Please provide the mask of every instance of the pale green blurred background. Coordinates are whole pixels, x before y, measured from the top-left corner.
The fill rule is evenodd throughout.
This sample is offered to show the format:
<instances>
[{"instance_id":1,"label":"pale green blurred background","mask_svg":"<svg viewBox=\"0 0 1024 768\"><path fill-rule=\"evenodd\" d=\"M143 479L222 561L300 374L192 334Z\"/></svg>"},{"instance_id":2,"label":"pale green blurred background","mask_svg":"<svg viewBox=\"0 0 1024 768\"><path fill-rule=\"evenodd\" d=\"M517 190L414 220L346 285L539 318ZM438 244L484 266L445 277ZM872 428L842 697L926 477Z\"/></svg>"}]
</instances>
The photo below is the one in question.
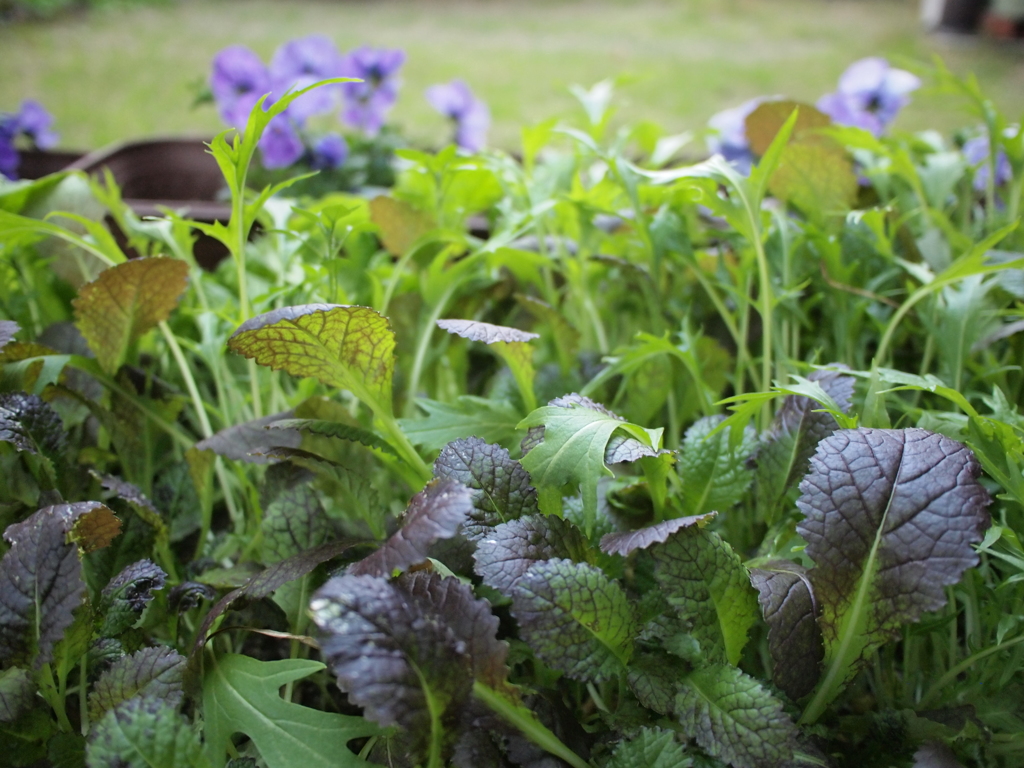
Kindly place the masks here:
<instances>
[{"instance_id":1,"label":"pale green blurred background","mask_svg":"<svg viewBox=\"0 0 1024 768\"><path fill-rule=\"evenodd\" d=\"M515 150L521 126L549 117L570 115L576 108L566 86L618 77L618 122L655 121L671 132L702 129L711 114L756 95L777 93L812 102L834 87L838 75L854 60L871 54L926 64L937 54L957 73L974 72L997 106L1015 121L1024 113L1024 47L1019 43L929 34L921 28L919 0L408 0L288 2L265 0L183 0L139 5L111 3L44 22L15 22L0 26L0 111L14 111L24 97L36 98L55 114L64 147L89 150L119 139L159 135L210 135L221 127L213 106L191 107L198 86L206 79L213 54L228 44L248 44L267 61L280 42L314 33L329 35L343 51L362 44L404 48L408 55L402 95L392 118L415 143L432 146L447 138L447 126L422 98L426 86L461 76L490 104L494 119L490 144ZM897 122L897 128L951 130L970 121L953 98L921 92Z\"/></svg>"}]
</instances>

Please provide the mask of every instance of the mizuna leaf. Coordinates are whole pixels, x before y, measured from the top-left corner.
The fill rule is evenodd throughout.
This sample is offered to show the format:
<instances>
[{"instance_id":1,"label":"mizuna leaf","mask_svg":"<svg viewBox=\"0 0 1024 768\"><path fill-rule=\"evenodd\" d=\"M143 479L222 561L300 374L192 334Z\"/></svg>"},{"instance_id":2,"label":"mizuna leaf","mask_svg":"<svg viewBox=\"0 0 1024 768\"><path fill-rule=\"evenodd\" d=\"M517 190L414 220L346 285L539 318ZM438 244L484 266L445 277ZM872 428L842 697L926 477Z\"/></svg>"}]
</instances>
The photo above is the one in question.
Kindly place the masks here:
<instances>
[{"instance_id":1,"label":"mizuna leaf","mask_svg":"<svg viewBox=\"0 0 1024 768\"><path fill-rule=\"evenodd\" d=\"M402 571L427 559L429 547L436 541L453 537L473 509L471 492L457 480L447 479L434 479L410 503L404 518L403 526L372 554L350 566L348 572L353 575L368 575L389 577L396 571Z\"/></svg>"},{"instance_id":2,"label":"mizuna leaf","mask_svg":"<svg viewBox=\"0 0 1024 768\"><path fill-rule=\"evenodd\" d=\"M296 430L281 429L267 430L268 426L284 419L289 419L294 415L294 411L289 410L223 429L211 436L195 444L195 448L200 451L209 450L221 456L238 461L260 464L269 462L266 454L274 447L299 448L302 441L301 434Z\"/></svg>"},{"instance_id":3,"label":"mizuna leaf","mask_svg":"<svg viewBox=\"0 0 1024 768\"><path fill-rule=\"evenodd\" d=\"M756 457L757 502L765 519L772 520L777 507L787 492L806 472L808 463L819 442L838 428L834 416L820 410L821 406L807 396L787 395L777 413L767 436ZM806 380L818 383L845 413L849 411L854 385L854 378L839 371L819 369L809 374Z\"/></svg>"},{"instance_id":4,"label":"mizuna leaf","mask_svg":"<svg viewBox=\"0 0 1024 768\"><path fill-rule=\"evenodd\" d=\"M587 398L575 394L554 400L551 404L533 411L519 424L518 428L543 427L543 433L531 429L524 443L524 455L521 462L539 488L557 489L566 484L578 485L582 492L584 515L588 529L593 527L597 514L597 485L600 477L612 475L606 464L606 452L613 434L618 430L650 448L658 449L660 441L660 430L650 431L624 421L614 413Z\"/></svg>"},{"instance_id":5,"label":"mizuna leaf","mask_svg":"<svg viewBox=\"0 0 1024 768\"><path fill-rule=\"evenodd\" d=\"M765 691L756 680L746 675L734 666L712 665L695 671L685 678L674 701L675 713L687 734L692 734L699 745L710 754L738 768L776 768L792 758L798 731L778 700Z\"/></svg>"},{"instance_id":6,"label":"mizuna leaf","mask_svg":"<svg viewBox=\"0 0 1024 768\"><path fill-rule=\"evenodd\" d=\"M0 672L0 724L13 723L19 718L22 713L32 707L35 698L36 686L29 671L18 667L11 667Z\"/></svg>"},{"instance_id":7,"label":"mizuna leaf","mask_svg":"<svg viewBox=\"0 0 1024 768\"><path fill-rule=\"evenodd\" d=\"M285 701L279 693L281 686L306 677L324 668L322 663L309 660L293 659L265 662L244 655L231 654L217 658L216 665L206 675L203 685L203 713L205 724L206 755L212 765L223 765L231 734L241 731L252 740L267 768L357 768L369 765L349 749L348 741L378 734L380 730L362 718L321 711Z\"/></svg>"},{"instance_id":8,"label":"mizuna leaf","mask_svg":"<svg viewBox=\"0 0 1024 768\"><path fill-rule=\"evenodd\" d=\"M517 409L506 401L497 402L469 395L461 395L452 403L443 403L423 398L417 400L417 406L426 411L428 417L417 419L400 419L399 424L411 443L427 450L436 450L455 440L475 436L489 443L505 443L514 437L521 417Z\"/></svg>"},{"instance_id":9,"label":"mizuna leaf","mask_svg":"<svg viewBox=\"0 0 1024 768\"><path fill-rule=\"evenodd\" d=\"M89 696L89 714L93 722L99 720L107 711L136 696L153 696L176 708L183 700L182 685L182 675L186 659L171 648L163 647L146 647L128 656L117 659L100 677L93 686Z\"/></svg>"},{"instance_id":10,"label":"mizuna leaf","mask_svg":"<svg viewBox=\"0 0 1024 768\"><path fill-rule=\"evenodd\" d=\"M758 617L757 603L746 569L728 543L712 532L694 526L678 530L664 543L650 549L655 562L655 577L668 601L691 627L691 631L709 660L723 659L734 665L738 662L750 628Z\"/></svg>"},{"instance_id":11,"label":"mizuna leaf","mask_svg":"<svg viewBox=\"0 0 1024 768\"><path fill-rule=\"evenodd\" d=\"M295 377L312 377L329 386L348 390L376 412L390 416L392 412L392 378L394 367L395 336L387 319L368 307L320 304L311 304L281 308L250 319L237 329L227 343L230 349L274 370L283 370Z\"/></svg>"},{"instance_id":12,"label":"mizuna leaf","mask_svg":"<svg viewBox=\"0 0 1024 768\"><path fill-rule=\"evenodd\" d=\"M524 331L514 328L478 321L459 319L443 319L437 321L438 327L452 334L471 340L487 344L502 343L520 343L539 338L539 334Z\"/></svg>"},{"instance_id":13,"label":"mizuna leaf","mask_svg":"<svg viewBox=\"0 0 1024 768\"><path fill-rule=\"evenodd\" d=\"M16 322L8 320L0 320L0 350L4 347L13 339L15 334L20 330L20 326Z\"/></svg>"},{"instance_id":14,"label":"mizuna leaf","mask_svg":"<svg viewBox=\"0 0 1024 768\"><path fill-rule=\"evenodd\" d=\"M133 625L138 619L147 605L154 597L153 592L164 587L167 575L159 566L146 558L128 566L112 579L102 591L99 606L105 618L98 634L104 637L111 637L119 634Z\"/></svg>"},{"instance_id":15,"label":"mizuna leaf","mask_svg":"<svg viewBox=\"0 0 1024 768\"><path fill-rule=\"evenodd\" d=\"M433 472L436 477L455 479L471 491L473 509L463 527L463 534L473 540L478 539L496 525L528 515L539 514L536 489L531 485L531 478L518 461L511 459L507 450L476 437L453 441L444 447L434 463Z\"/></svg>"},{"instance_id":16,"label":"mizuna leaf","mask_svg":"<svg viewBox=\"0 0 1024 768\"><path fill-rule=\"evenodd\" d=\"M820 442L809 473L801 483L798 505L805 517L797 529L807 542L806 554L816 563L808 575L821 610L819 621L825 641L823 676L802 720L812 723L856 671L865 653L893 636L905 624L916 621L923 612L937 610L947 602L944 587L958 582L964 570L979 562L972 546L980 541L991 520L985 508L992 500L977 480L982 469L968 448L947 437L920 429L893 430L861 429L838 431Z\"/></svg>"},{"instance_id":17,"label":"mizuna leaf","mask_svg":"<svg viewBox=\"0 0 1024 768\"><path fill-rule=\"evenodd\" d=\"M113 766L128 768L209 768L210 764L204 759L199 735L173 704L155 696L146 696L129 699L108 712L92 729L86 751L86 765L90 768L109 768Z\"/></svg>"},{"instance_id":18,"label":"mizuna leaf","mask_svg":"<svg viewBox=\"0 0 1024 768\"><path fill-rule=\"evenodd\" d=\"M684 746L679 743L674 732L660 728L645 728L640 729L636 736L629 740L620 742L616 748L611 760L606 764L606 768L687 768L692 764Z\"/></svg>"},{"instance_id":19,"label":"mizuna leaf","mask_svg":"<svg viewBox=\"0 0 1024 768\"><path fill-rule=\"evenodd\" d=\"M673 534L680 530L694 525L703 526L716 516L716 511L702 515L676 518L633 531L607 534L601 538L600 549L607 554L616 554L626 557L632 552L639 549L645 549L655 544L664 542Z\"/></svg>"},{"instance_id":20,"label":"mizuna leaf","mask_svg":"<svg viewBox=\"0 0 1024 768\"><path fill-rule=\"evenodd\" d=\"M751 426L746 429L740 442L734 446L726 429L707 437L724 418L720 416L711 416L700 419L691 426L685 434L678 466L683 486L682 505L687 515L703 515L713 511L727 512L745 496L753 477L752 470L748 468L747 461L757 447L756 434Z\"/></svg>"},{"instance_id":21,"label":"mizuna leaf","mask_svg":"<svg viewBox=\"0 0 1024 768\"><path fill-rule=\"evenodd\" d=\"M516 581L512 589L512 614L517 620L522 638L545 663L577 680L599 682L622 672L632 654L635 623L630 602L622 588L595 566L560 558L535 563Z\"/></svg>"},{"instance_id":22,"label":"mizuna leaf","mask_svg":"<svg viewBox=\"0 0 1024 768\"><path fill-rule=\"evenodd\" d=\"M77 520L88 514L111 514L109 509L95 501L44 507L22 522L9 526L3 535L11 546L0 562L0 661L32 659L35 669L50 661L54 647L75 620L73 613L83 601L85 592L79 548L67 538Z\"/></svg>"},{"instance_id":23,"label":"mizuna leaf","mask_svg":"<svg viewBox=\"0 0 1024 768\"><path fill-rule=\"evenodd\" d=\"M497 626L486 601L477 601L466 586L454 579L441 579L437 576L404 576L395 583L379 577L347 575L330 580L312 597L311 612L321 634L321 648L341 688L353 703L363 707L366 718L384 727L398 724L407 732L412 753L405 758L412 764L439 765L456 741L460 712L472 695L475 671L482 669L486 678L492 678L492 667L504 665L505 647L494 638ZM496 654L500 659L475 658L473 654Z\"/></svg>"},{"instance_id":24,"label":"mizuna leaf","mask_svg":"<svg viewBox=\"0 0 1024 768\"><path fill-rule=\"evenodd\" d=\"M129 346L144 333L169 317L187 286L189 267L185 261L164 257L131 259L103 271L96 280L82 287L77 298L72 302L75 312L76 324L105 371L112 375L124 362Z\"/></svg>"},{"instance_id":25,"label":"mizuna leaf","mask_svg":"<svg viewBox=\"0 0 1024 768\"><path fill-rule=\"evenodd\" d=\"M514 520L497 526L478 542L474 557L475 564L474 569L487 585L511 598L516 583L529 568L537 562L557 558L563 558L579 562L594 562L595 557L581 531L571 523L559 517L542 515L535 515Z\"/></svg>"},{"instance_id":26,"label":"mizuna leaf","mask_svg":"<svg viewBox=\"0 0 1024 768\"><path fill-rule=\"evenodd\" d=\"M0 441L11 443L18 450L44 456L52 461L58 460L66 441L63 423L56 411L39 397L21 392L0 393Z\"/></svg>"},{"instance_id":27,"label":"mizuna leaf","mask_svg":"<svg viewBox=\"0 0 1024 768\"><path fill-rule=\"evenodd\" d=\"M772 681L793 700L797 701L812 691L820 675L820 666L824 653L821 631L817 623L817 606L810 581L803 567L788 560L775 560L750 571L751 584L758 590L758 598L765 620L769 627L768 648L774 664Z\"/></svg>"}]
</instances>

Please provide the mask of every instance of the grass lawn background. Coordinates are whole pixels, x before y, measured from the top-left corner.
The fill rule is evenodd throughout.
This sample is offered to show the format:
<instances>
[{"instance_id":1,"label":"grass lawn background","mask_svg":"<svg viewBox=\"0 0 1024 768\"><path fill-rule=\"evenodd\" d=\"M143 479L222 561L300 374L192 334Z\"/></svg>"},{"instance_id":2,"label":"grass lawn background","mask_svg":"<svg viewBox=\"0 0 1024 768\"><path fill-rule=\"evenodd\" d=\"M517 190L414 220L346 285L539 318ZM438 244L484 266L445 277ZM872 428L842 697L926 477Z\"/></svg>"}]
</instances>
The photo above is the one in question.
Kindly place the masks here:
<instances>
[{"instance_id":1,"label":"grass lawn background","mask_svg":"<svg viewBox=\"0 0 1024 768\"><path fill-rule=\"evenodd\" d=\"M426 86L461 76L490 104L494 121L490 144L511 149L518 146L519 127L552 116L570 116L577 108L566 87L621 76L617 99L620 121L653 120L671 132L702 129L711 114L756 95L777 94L812 101L833 88L846 65L868 54L927 62L936 53L957 73L975 72L986 91L1012 121L1024 113L1024 46L978 38L960 39L924 34L918 20L919 0L519 0L399 0L312 2L257 0L186 0L140 6L114 5L44 23L19 23L0 27L0 111L15 111L22 98L35 97L54 113L64 148L93 149L115 140L158 135L211 135L222 128L213 106L190 106L216 52L227 44L248 44L267 61L279 43L312 33L329 35L343 52L362 44L406 49L403 92L392 118L417 143L435 146L448 138L447 126L422 97ZM955 100L946 95L919 93L896 125L907 130L935 128L946 132L969 121Z\"/></svg>"}]
</instances>

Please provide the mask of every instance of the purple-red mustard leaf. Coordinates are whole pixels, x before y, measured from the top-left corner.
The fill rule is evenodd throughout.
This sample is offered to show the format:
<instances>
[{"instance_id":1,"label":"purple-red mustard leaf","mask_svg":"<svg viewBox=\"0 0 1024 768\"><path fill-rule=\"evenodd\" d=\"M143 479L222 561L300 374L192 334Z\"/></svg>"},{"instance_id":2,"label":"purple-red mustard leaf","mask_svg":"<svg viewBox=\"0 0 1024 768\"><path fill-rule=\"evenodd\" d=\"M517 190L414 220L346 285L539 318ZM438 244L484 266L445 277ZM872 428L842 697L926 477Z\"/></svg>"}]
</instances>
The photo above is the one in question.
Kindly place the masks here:
<instances>
[{"instance_id":1,"label":"purple-red mustard leaf","mask_svg":"<svg viewBox=\"0 0 1024 768\"><path fill-rule=\"evenodd\" d=\"M734 445L729 430L722 430L709 437L710 433L720 424L724 416L710 416L699 419L686 431L677 467L682 477L682 510L689 515L701 515L713 511L726 512L744 498L752 482L753 472L748 466L748 459L757 447L756 435L752 427L745 428L741 441Z\"/></svg>"},{"instance_id":2,"label":"purple-red mustard leaf","mask_svg":"<svg viewBox=\"0 0 1024 768\"><path fill-rule=\"evenodd\" d=\"M302 441L301 433L297 430L280 429L268 430L267 426L285 419L290 419L295 411L289 410L226 428L199 442L194 446L198 450L209 450L219 455L238 461L261 464L268 462L267 453L274 447L299 448Z\"/></svg>"},{"instance_id":3,"label":"purple-red mustard leaf","mask_svg":"<svg viewBox=\"0 0 1024 768\"><path fill-rule=\"evenodd\" d=\"M99 607L105 618L99 630L100 636L111 637L119 634L133 625L139 618L145 608L154 597L153 592L163 588L166 582L167 574L151 560L143 559L126 567L106 585L100 596Z\"/></svg>"},{"instance_id":4,"label":"purple-red mustard leaf","mask_svg":"<svg viewBox=\"0 0 1024 768\"><path fill-rule=\"evenodd\" d=\"M471 540L478 540L499 524L528 515L539 514L536 488L532 487L530 476L516 460L511 459L507 450L500 446L488 443L476 436L451 442L442 449L433 466L434 477L454 479L471 491L473 508L461 532Z\"/></svg>"},{"instance_id":5,"label":"purple-red mustard leaf","mask_svg":"<svg viewBox=\"0 0 1024 768\"><path fill-rule=\"evenodd\" d=\"M581 531L571 523L559 517L543 515L532 515L498 525L484 537L477 541L474 570L483 579L484 583L511 598L516 581L535 563L555 558L564 558L579 562L594 563L596 558Z\"/></svg>"},{"instance_id":6,"label":"purple-red mustard leaf","mask_svg":"<svg viewBox=\"0 0 1024 768\"><path fill-rule=\"evenodd\" d=\"M144 333L167 319L187 287L189 267L185 261L164 257L131 259L103 271L96 280L82 287L73 303L77 326L95 354L100 366L111 375L124 363L129 346Z\"/></svg>"},{"instance_id":7,"label":"purple-red mustard leaf","mask_svg":"<svg viewBox=\"0 0 1024 768\"><path fill-rule=\"evenodd\" d=\"M103 673L92 687L88 700L90 719L95 723L109 710L123 702L138 695L154 696L166 701L176 708L183 698L182 678L186 658L171 648L165 647L146 647L130 655L119 658Z\"/></svg>"},{"instance_id":8,"label":"purple-red mustard leaf","mask_svg":"<svg viewBox=\"0 0 1024 768\"><path fill-rule=\"evenodd\" d=\"M820 412L821 405L807 396L787 395L784 400L756 456L757 502L764 517L770 519L790 488L796 485L807 471L809 461L819 442L837 429L836 419L828 412ZM853 395L855 379L841 370L818 369L809 374L806 380L818 383L844 413L848 413ZM832 364L832 368L846 369L841 364Z\"/></svg>"},{"instance_id":9,"label":"purple-red mustard leaf","mask_svg":"<svg viewBox=\"0 0 1024 768\"><path fill-rule=\"evenodd\" d=\"M595 566L562 558L534 562L516 582L512 590L512 613L519 625L520 636L545 663L574 679L590 682L600 682L623 672L632 654L636 622L628 596L620 585Z\"/></svg>"},{"instance_id":10,"label":"purple-red mustard leaf","mask_svg":"<svg viewBox=\"0 0 1024 768\"><path fill-rule=\"evenodd\" d=\"M858 429L837 431L820 442L807 476L801 481L798 505L805 517L797 529L807 542L805 553L815 564L808 574L821 612L819 619L825 645L823 676L802 718L812 723L857 670L866 652L891 638L906 624L917 621L923 612L937 610L947 603L944 587L957 583L965 570L979 561L972 545L980 542L991 521L986 509L992 498L978 481L982 469L971 451L955 440L923 429Z\"/></svg>"},{"instance_id":11,"label":"purple-red mustard leaf","mask_svg":"<svg viewBox=\"0 0 1024 768\"><path fill-rule=\"evenodd\" d=\"M0 724L7 724L15 722L23 712L31 708L35 700L36 686L31 674L28 670L17 667L11 667L0 672Z\"/></svg>"},{"instance_id":12,"label":"purple-red mustard leaf","mask_svg":"<svg viewBox=\"0 0 1024 768\"><path fill-rule=\"evenodd\" d=\"M168 527L163 516L150 499L135 485L115 476L109 475L101 475L91 470L92 475L97 478L105 489L114 493L116 497L126 501L140 518L146 522L156 533L158 538L165 539L169 537Z\"/></svg>"},{"instance_id":13,"label":"purple-red mustard leaf","mask_svg":"<svg viewBox=\"0 0 1024 768\"><path fill-rule=\"evenodd\" d=\"M409 764L416 764L430 752L439 755L450 752L456 740L460 711L472 696L474 664L465 642L452 629L445 611L418 598L398 584L379 577L347 575L331 579L313 595L310 606L313 619L319 630L321 650L339 684L351 702L364 708L364 717L384 727L399 725L409 736Z\"/></svg>"},{"instance_id":14,"label":"purple-red mustard leaf","mask_svg":"<svg viewBox=\"0 0 1024 768\"><path fill-rule=\"evenodd\" d=\"M443 319L437 321L438 327L452 334L474 341L490 344L501 342L506 343L528 342L533 339L539 338L539 334L524 331L514 328L496 325L484 322L461 319Z\"/></svg>"},{"instance_id":15,"label":"purple-red mustard leaf","mask_svg":"<svg viewBox=\"0 0 1024 768\"><path fill-rule=\"evenodd\" d=\"M429 549L437 540L452 538L473 510L471 491L455 479L442 478L433 480L412 499L406 511L402 527L374 552L349 567L348 572L353 575L369 575L389 577L397 571L401 572L427 559Z\"/></svg>"},{"instance_id":16,"label":"purple-red mustard leaf","mask_svg":"<svg viewBox=\"0 0 1024 768\"><path fill-rule=\"evenodd\" d=\"M312 377L329 386L348 390L377 413L392 414L392 379L395 361L395 336L387 318L367 307L323 304L310 304L282 308L250 319L237 329L227 342L230 349L274 370L283 370L295 377Z\"/></svg>"},{"instance_id":17,"label":"purple-red mustard leaf","mask_svg":"<svg viewBox=\"0 0 1024 768\"><path fill-rule=\"evenodd\" d=\"M701 526L705 525L716 516L718 512L712 512L705 514L671 519L639 529L631 531L606 534L600 541L600 549L607 554L617 554L625 557L634 551L640 549L646 549L652 545L665 542L673 534L680 530L694 525Z\"/></svg>"},{"instance_id":18,"label":"purple-red mustard leaf","mask_svg":"<svg viewBox=\"0 0 1024 768\"><path fill-rule=\"evenodd\" d=\"M506 664L508 644L497 639L499 620L493 614L489 603L485 600L475 598L470 587L455 578L443 578L435 573L420 571L404 574L395 582L398 586L418 601L421 606L442 618L455 636L463 645L471 660L474 678L492 688L497 688L505 683L508 671Z\"/></svg>"},{"instance_id":19,"label":"purple-red mustard leaf","mask_svg":"<svg viewBox=\"0 0 1024 768\"><path fill-rule=\"evenodd\" d=\"M821 631L817 623L817 607L812 586L804 568L798 564L787 560L771 560L759 567L750 570L751 583L758 592L758 598L764 618L769 627L768 647L773 663L773 683L795 702L810 693L819 679L824 651Z\"/></svg>"},{"instance_id":20,"label":"purple-red mustard leaf","mask_svg":"<svg viewBox=\"0 0 1024 768\"><path fill-rule=\"evenodd\" d=\"M209 765L202 757L203 746L199 734L185 717L179 713L176 705L158 696L147 695L130 698L108 711L91 729L86 750L86 768L110 768L114 766L157 768L202 768Z\"/></svg>"},{"instance_id":21,"label":"purple-red mustard leaf","mask_svg":"<svg viewBox=\"0 0 1024 768\"><path fill-rule=\"evenodd\" d=\"M8 320L0 320L0 349L2 349L13 339L15 335L20 329L20 327L17 322Z\"/></svg>"},{"instance_id":22,"label":"purple-red mustard leaf","mask_svg":"<svg viewBox=\"0 0 1024 768\"><path fill-rule=\"evenodd\" d=\"M793 757L793 750L799 737L799 731L784 710L782 702L770 694L754 679L731 665L710 665L696 670L684 679L675 698L673 708L685 734L692 734L698 744L709 754L737 768L777 768Z\"/></svg>"},{"instance_id":23,"label":"purple-red mustard leaf","mask_svg":"<svg viewBox=\"0 0 1024 768\"><path fill-rule=\"evenodd\" d=\"M11 443L18 450L44 456L52 461L57 460L63 451L66 441L63 423L55 410L38 396L21 392L0 393L0 441Z\"/></svg>"},{"instance_id":24,"label":"purple-red mustard leaf","mask_svg":"<svg viewBox=\"0 0 1024 768\"><path fill-rule=\"evenodd\" d=\"M54 647L75 620L74 611L83 603L86 588L82 576L80 548L68 539L75 522L84 515L99 511L109 513L108 508L97 502L81 502L44 507L22 522L10 525L4 533L4 538L11 546L0 562L0 662L31 661L36 669L51 660Z\"/></svg>"},{"instance_id":25,"label":"purple-red mustard leaf","mask_svg":"<svg viewBox=\"0 0 1024 768\"><path fill-rule=\"evenodd\" d=\"M216 589L210 585L194 581L185 581L169 589L168 596L168 606L170 610L178 614L184 613L196 607L204 600L209 601L216 599L218 593Z\"/></svg>"},{"instance_id":26,"label":"purple-red mustard leaf","mask_svg":"<svg viewBox=\"0 0 1024 768\"><path fill-rule=\"evenodd\" d=\"M759 614L755 593L750 584L747 570L729 544L716 534L694 525L676 531L666 542L653 546L650 551L655 563L655 577L664 595L679 615L690 627L690 633L697 639L706 658L712 661L724 660L737 665L751 626L758 620Z\"/></svg>"}]
</instances>

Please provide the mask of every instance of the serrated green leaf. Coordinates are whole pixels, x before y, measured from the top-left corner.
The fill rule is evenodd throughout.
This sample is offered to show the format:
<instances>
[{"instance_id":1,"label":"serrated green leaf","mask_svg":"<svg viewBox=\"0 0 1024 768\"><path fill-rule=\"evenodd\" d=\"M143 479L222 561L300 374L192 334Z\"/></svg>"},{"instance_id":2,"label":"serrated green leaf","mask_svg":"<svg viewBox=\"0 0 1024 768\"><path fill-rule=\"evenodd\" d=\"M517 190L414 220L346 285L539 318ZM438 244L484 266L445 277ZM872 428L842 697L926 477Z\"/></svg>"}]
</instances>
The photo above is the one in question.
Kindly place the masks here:
<instances>
[{"instance_id":1,"label":"serrated green leaf","mask_svg":"<svg viewBox=\"0 0 1024 768\"><path fill-rule=\"evenodd\" d=\"M154 257L129 260L103 271L96 280L82 287L73 303L77 326L95 354L102 368L109 374L113 374L125 361L129 346L144 333L169 317L186 288L189 269L187 262L165 257Z\"/></svg>"},{"instance_id":2,"label":"serrated green leaf","mask_svg":"<svg viewBox=\"0 0 1024 768\"><path fill-rule=\"evenodd\" d=\"M629 600L621 587L595 566L560 558L536 562L516 581L512 589L512 614L517 619L522 637L545 663L575 679L598 683L623 672L632 654L635 618Z\"/></svg>"},{"instance_id":3,"label":"serrated green leaf","mask_svg":"<svg viewBox=\"0 0 1024 768\"><path fill-rule=\"evenodd\" d=\"M715 533L693 526L678 530L665 542L650 549L655 562L655 576L668 601L691 627L691 632L700 643L708 659L728 660L732 664L738 663L749 629L758 618L759 612L754 591L751 587L746 569L730 545Z\"/></svg>"},{"instance_id":4,"label":"serrated green leaf","mask_svg":"<svg viewBox=\"0 0 1024 768\"><path fill-rule=\"evenodd\" d=\"M122 656L106 669L93 686L89 696L89 716L95 723L109 711L123 702L137 696L148 696L158 698L176 709L183 699L182 676L186 659L171 648L163 647L146 647L128 656Z\"/></svg>"},{"instance_id":5,"label":"serrated green leaf","mask_svg":"<svg viewBox=\"0 0 1024 768\"><path fill-rule=\"evenodd\" d=\"M530 476L517 461L510 458L508 451L498 445L490 444L479 438L473 437L454 441L445 446L434 463L433 469L435 477L455 479L471 490L473 509L463 527L463 534L472 539L480 538L496 525L531 514L539 514L536 489L532 487Z\"/></svg>"},{"instance_id":6,"label":"serrated green leaf","mask_svg":"<svg viewBox=\"0 0 1024 768\"><path fill-rule=\"evenodd\" d=\"M92 731L86 750L86 765L90 768L109 768L114 765L129 768L207 768L211 765L203 756L199 735L173 705L157 697L147 696L129 699L108 712Z\"/></svg>"},{"instance_id":7,"label":"serrated green leaf","mask_svg":"<svg viewBox=\"0 0 1024 768\"><path fill-rule=\"evenodd\" d=\"M390 417L392 413L392 377L394 369L395 336L387 319L368 307L320 304L311 304L282 308L250 319L237 329L227 342L230 349L274 370L284 370L295 377L313 377L327 385L350 391L374 411Z\"/></svg>"},{"instance_id":8,"label":"serrated green leaf","mask_svg":"<svg viewBox=\"0 0 1024 768\"><path fill-rule=\"evenodd\" d=\"M318 419L287 418L271 422L266 425L266 429L273 430L292 430L359 443L367 447L377 449L397 457L395 450L389 443L372 432L341 422Z\"/></svg>"},{"instance_id":9,"label":"serrated green leaf","mask_svg":"<svg viewBox=\"0 0 1024 768\"><path fill-rule=\"evenodd\" d=\"M752 481L753 472L746 463L757 447L756 432L750 427L744 430L744 438L735 446L723 430L708 436L723 419L720 415L699 419L686 431L678 462L678 469L682 477L682 505L687 516L696 516L715 511L726 512L744 497Z\"/></svg>"},{"instance_id":10,"label":"serrated green leaf","mask_svg":"<svg viewBox=\"0 0 1024 768\"><path fill-rule=\"evenodd\" d=\"M1024 507L1024 442L1016 431L1009 425L999 420L982 417L970 417L968 429L968 443L975 453L986 473L997 481L1008 495Z\"/></svg>"},{"instance_id":11,"label":"serrated green leaf","mask_svg":"<svg viewBox=\"0 0 1024 768\"><path fill-rule=\"evenodd\" d=\"M279 491L264 509L261 523L262 535L262 560L264 564L277 562L324 543L331 532L331 526L315 489L307 482L300 482Z\"/></svg>"},{"instance_id":12,"label":"serrated green leaf","mask_svg":"<svg viewBox=\"0 0 1024 768\"><path fill-rule=\"evenodd\" d=\"M399 424L411 443L427 450L436 450L455 440L462 438L477 437L489 443L506 443L514 437L521 415L507 400L497 402L469 395L461 395L452 404L420 398L416 404L427 413L427 417L418 419L400 419Z\"/></svg>"},{"instance_id":13,"label":"serrated green leaf","mask_svg":"<svg viewBox=\"0 0 1024 768\"><path fill-rule=\"evenodd\" d=\"M11 667L0 672L0 724L14 722L33 705L37 686L28 670L17 667Z\"/></svg>"},{"instance_id":14,"label":"serrated green leaf","mask_svg":"<svg viewBox=\"0 0 1024 768\"><path fill-rule=\"evenodd\" d=\"M629 740L620 742L605 768L689 768L693 764L684 747L677 740L674 732L660 728L645 728L640 729L637 735Z\"/></svg>"},{"instance_id":15,"label":"serrated green leaf","mask_svg":"<svg viewBox=\"0 0 1024 768\"><path fill-rule=\"evenodd\" d=\"M699 745L710 754L720 758L737 768L776 768L792 758L798 731L778 700L765 691L757 681L733 666L713 665L696 670L686 677L674 701L675 713L687 733L693 735Z\"/></svg>"},{"instance_id":16,"label":"serrated green leaf","mask_svg":"<svg viewBox=\"0 0 1024 768\"><path fill-rule=\"evenodd\" d=\"M223 764L230 736L237 731L250 736L267 768L355 768L369 765L348 748L349 740L376 735L380 730L363 718L320 711L285 701L279 694L281 686L306 677L324 668L321 662L297 659L266 662L238 654L219 657L203 681L203 708L207 759L214 765Z\"/></svg>"}]
</instances>

